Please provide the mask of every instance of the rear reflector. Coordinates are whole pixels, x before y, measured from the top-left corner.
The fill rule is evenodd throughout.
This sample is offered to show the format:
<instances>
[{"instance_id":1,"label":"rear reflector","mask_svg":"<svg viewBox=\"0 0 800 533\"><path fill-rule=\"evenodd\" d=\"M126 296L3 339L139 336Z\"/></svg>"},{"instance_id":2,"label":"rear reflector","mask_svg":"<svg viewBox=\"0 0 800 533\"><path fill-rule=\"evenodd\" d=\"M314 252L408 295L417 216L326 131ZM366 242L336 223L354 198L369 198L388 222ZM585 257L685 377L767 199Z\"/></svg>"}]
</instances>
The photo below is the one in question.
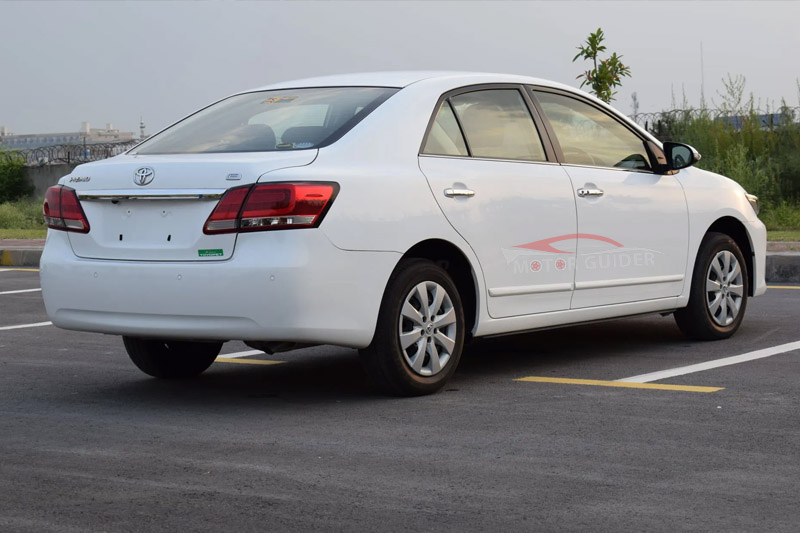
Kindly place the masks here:
<instances>
[{"instance_id":1,"label":"rear reflector","mask_svg":"<svg viewBox=\"0 0 800 533\"><path fill-rule=\"evenodd\" d=\"M339 189L338 184L333 182L302 182L298 183L272 183L233 188L227 191L204 225L204 234L214 234L317 227L332 203Z\"/></svg>"},{"instance_id":2,"label":"rear reflector","mask_svg":"<svg viewBox=\"0 0 800 533\"><path fill-rule=\"evenodd\" d=\"M49 228L53 229L83 233L88 233L90 230L90 226L74 189L61 185L57 185L47 189L43 206L43 213L46 223Z\"/></svg>"}]
</instances>

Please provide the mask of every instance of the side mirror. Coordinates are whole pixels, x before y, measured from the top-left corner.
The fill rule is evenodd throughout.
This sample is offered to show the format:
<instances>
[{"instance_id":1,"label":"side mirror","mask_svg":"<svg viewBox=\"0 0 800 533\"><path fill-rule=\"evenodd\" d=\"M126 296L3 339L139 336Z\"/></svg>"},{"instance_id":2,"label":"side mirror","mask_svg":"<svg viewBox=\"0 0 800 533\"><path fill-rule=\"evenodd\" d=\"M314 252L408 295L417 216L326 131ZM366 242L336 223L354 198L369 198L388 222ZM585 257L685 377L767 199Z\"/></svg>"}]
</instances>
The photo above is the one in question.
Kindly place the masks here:
<instances>
[{"instance_id":1,"label":"side mirror","mask_svg":"<svg viewBox=\"0 0 800 533\"><path fill-rule=\"evenodd\" d=\"M685 144L668 141L663 143L663 148L666 158L666 165L668 170L675 171L691 166L698 162L701 158L700 154L692 147Z\"/></svg>"}]
</instances>

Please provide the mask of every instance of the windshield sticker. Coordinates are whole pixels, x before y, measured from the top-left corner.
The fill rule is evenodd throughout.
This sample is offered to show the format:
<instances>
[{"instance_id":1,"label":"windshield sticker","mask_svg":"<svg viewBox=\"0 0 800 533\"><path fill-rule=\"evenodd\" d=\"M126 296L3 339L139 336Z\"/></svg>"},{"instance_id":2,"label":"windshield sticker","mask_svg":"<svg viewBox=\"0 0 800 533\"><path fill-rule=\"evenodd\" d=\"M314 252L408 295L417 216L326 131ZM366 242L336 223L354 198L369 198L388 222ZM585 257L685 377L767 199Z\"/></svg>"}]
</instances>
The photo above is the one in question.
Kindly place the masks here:
<instances>
[{"instance_id":1,"label":"windshield sticker","mask_svg":"<svg viewBox=\"0 0 800 533\"><path fill-rule=\"evenodd\" d=\"M268 104L285 102L289 102L294 100L297 99L297 96L286 96L282 97L272 97L265 100L262 102Z\"/></svg>"}]
</instances>

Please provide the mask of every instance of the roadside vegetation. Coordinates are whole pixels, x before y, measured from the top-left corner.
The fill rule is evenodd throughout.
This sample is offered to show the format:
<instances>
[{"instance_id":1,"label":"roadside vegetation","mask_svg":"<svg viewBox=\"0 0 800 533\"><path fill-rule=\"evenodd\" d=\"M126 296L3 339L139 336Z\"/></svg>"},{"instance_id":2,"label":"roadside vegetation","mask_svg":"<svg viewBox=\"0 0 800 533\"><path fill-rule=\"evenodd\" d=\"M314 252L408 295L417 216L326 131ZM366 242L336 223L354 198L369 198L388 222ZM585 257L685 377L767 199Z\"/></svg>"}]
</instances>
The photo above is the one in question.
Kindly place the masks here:
<instances>
[{"instance_id":1,"label":"roadside vegetation","mask_svg":"<svg viewBox=\"0 0 800 533\"><path fill-rule=\"evenodd\" d=\"M33 187L26 178L24 171L24 160L13 153L0 151L0 239L26 239L45 238L46 230L42 213L42 199L32 199Z\"/></svg>"},{"instance_id":2,"label":"roadside vegetation","mask_svg":"<svg viewBox=\"0 0 800 533\"><path fill-rule=\"evenodd\" d=\"M729 76L722 81L726 91L718 94L719 100L712 109L705 107L691 108L684 97L682 104L660 114L647 126L660 139L684 142L695 147L703 155L698 167L727 176L737 181L749 192L759 197L761 209L760 217L771 231L800 233L800 108L792 108L784 101L778 106L765 106L760 110L753 95L745 96L745 78L741 76ZM800 100L800 85L797 94Z\"/></svg>"},{"instance_id":3,"label":"roadside vegetation","mask_svg":"<svg viewBox=\"0 0 800 533\"><path fill-rule=\"evenodd\" d=\"M768 231L768 240L772 241L787 242L800 242L800 230L792 230L790 231Z\"/></svg>"},{"instance_id":4,"label":"roadside vegetation","mask_svg":"<svg viewBox=\"0 0 800 533\"><path fill-rule=\"evenodd\" d=\"M42 239L46 238L47 232L46 230L34 230L12 229L0 229L0 239Z\"/></svg>"},{"instance_id":5,"label":"roadside vegetation","mask_svg":"<svg viewBox=\"0 0 800 533\"><path fill-rule=\"evenodd\" d=\"M33 193L33 187L25 177L24 168L24 159L13 152L4 152L0 149L0 204L18 199L27 197Z\"/></svg>"},{"instance_id":6,"label":"roadside vegetation","mask_svg":"<svg viewBox=\"0 0 800 533\"><path fill-rule=\"evenodd\" d=\"M22 199L8 202L0 203L0 239L7 239L11 238L26 239L45 238L46 230L42 213L42 200Z\"/></svg>"}]
</instances>

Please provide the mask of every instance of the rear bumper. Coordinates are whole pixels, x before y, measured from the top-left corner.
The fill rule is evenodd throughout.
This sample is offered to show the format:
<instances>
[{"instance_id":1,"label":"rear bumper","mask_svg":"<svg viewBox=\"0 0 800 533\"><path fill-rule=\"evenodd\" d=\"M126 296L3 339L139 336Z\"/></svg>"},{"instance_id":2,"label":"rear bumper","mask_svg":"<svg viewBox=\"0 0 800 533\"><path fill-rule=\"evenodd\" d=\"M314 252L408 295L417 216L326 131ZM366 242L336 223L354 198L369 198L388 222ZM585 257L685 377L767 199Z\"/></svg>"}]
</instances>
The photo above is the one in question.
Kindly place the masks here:
<instances>
[{"instance_id":1,"label":"rear bumper","mask_svg":"<svg viewBox=\"0 0 800 533\"><path fill-rule=\"evenodd\" d=\"M371 342L385 285L401 254L390 252L362 252L344 251L333 246L321 231L310 229L246 234L239 235L233 257L225 261L195 262L112 261L83 259L75 256L64 232L50 231L41 261L41 281L46 310L51 321L60 328L111 334L163 338L209 340L253 340L332 344L361 348Z\"/></svg>"}]
</instances>

